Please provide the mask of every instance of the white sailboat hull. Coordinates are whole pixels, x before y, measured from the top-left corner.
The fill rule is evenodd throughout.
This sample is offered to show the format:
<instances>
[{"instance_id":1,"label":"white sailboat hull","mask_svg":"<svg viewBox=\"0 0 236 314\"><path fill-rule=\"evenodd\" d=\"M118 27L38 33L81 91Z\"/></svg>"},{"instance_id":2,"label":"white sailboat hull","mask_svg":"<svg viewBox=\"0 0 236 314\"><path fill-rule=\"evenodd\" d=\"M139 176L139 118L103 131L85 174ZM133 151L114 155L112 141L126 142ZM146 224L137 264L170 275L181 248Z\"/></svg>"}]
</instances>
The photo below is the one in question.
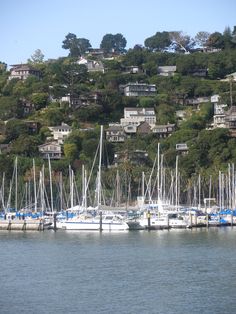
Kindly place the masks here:
<instances>
[{"instance_id":1,"label":"white sailboat hull","mask_svg":"<svg viewBox=\"0 0 236 314\"><path fill-rule=\"evenodd\" d=\"M59 223L58 228L60 228L66 230L79 230L96 231L100 231L100 223L99 219L86 219L82 220L72 219L73 220L69 220L62 222ZM102 220L102 231L124 231L129 229L129 227L127 223L123 221Z\"/></svg>"}]
</instances>

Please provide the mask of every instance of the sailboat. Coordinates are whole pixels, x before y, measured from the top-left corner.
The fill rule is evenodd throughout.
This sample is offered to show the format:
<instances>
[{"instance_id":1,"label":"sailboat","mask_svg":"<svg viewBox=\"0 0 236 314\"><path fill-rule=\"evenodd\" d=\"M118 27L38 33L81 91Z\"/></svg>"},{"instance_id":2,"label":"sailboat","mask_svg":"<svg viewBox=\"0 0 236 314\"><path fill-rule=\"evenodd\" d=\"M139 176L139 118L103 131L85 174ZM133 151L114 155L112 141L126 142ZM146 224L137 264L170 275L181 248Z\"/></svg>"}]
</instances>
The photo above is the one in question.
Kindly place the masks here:
<instances>
[{"instance_id":1,"label":"sailboat","mask_svg":"<svg viewBox=\"0 0 236 314\"><path fill-rule=\"evenodd\" d=\"M86 211L85 214L79 214L74 217L60 222L60 227L65 230L77 230L100 231L121 231L128 230L129 228L128 224L123 220L121 216L113 213L109 213L103 214L102 210L101 199L101 173L102 151L103 131L103 127L102 125L100 131L99 154L99 160L97 180L97 186L96 190L97 192L97 205L95 209L97 214L95 217L88 215ZM87 190L87 184L85 188Z\"/></svg>"}]
</instances>

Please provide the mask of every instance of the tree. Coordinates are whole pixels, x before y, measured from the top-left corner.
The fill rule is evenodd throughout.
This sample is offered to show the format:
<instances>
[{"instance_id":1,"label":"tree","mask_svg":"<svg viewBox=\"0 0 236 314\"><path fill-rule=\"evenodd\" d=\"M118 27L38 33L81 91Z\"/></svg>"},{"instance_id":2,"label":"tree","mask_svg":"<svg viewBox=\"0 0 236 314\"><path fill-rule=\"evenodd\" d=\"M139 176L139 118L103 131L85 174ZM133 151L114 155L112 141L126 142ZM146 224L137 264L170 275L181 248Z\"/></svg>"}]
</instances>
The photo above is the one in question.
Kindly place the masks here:
<instances>
[{"instance_id":1,"label":"tree","mask_svg":"<svg viewBox=\"0 0 236 314\"><path fill-rule=\"evenodd\" d=\"M40 49L37 49L31 57L31 59L28 59L28 62L33 63L42 63L44 58L44 55Z\"/></svg>"},{"instance_id":2,"label":"tree","mask_svg":"<svg viewBox=\"0 0 236 314\"><path fill-rule=\"evenodd\" d=\"M172 48L173 48L177 51L183 51L184 53L188 53L189 51L195 44L194 40L190 38L191 37L185 34L181 31L171 31L173 32L169 32L170 39L172 43Z\"/></svg>"},{"instance_id":3,"label":"tree","mask_svg":"<svg viewBox=\"0 0 236 314\"><path fill-rule=\"evenodd\" d=\"M67 59L61 64L60 73L60 77L62 82L66 84L68 88L68 92L73 96L75 93L76 85L80 83L82 83L86 81L88 77L88 73L87 68L84 64L80 65L79 64L74 62L73 59Z\"/></svg>"},{"instance_id":4,"label":"tree","mask_svg":"<svg viewBox=\"0 0 236 314\"><path fill-rule=\"evenodd\" d=\"M83 54L88 51L88 48L91 48L91 45L88 39L82 38L78 38L78 44L80 49L80 53Z\"/></svg>"},{"instance_id":5,"label":"tree","mask_svg":"<svg viewBox=\"0 0 236 314\"><path fill-rule=\"evenodd\" d=\"M158 32L153 36L146 39L144 43L145 47L146 47L153 51L163 51L169 47L171 43L170 36L169 32L164 31L162 32Z\"/></svg>"},{"instance_id":6,"label":"tree","mask_svg":"<svg viewBox=\"0 0 236 314\"><path fill-rule=\"evenodd\" d=\"M0 61L0 74L4 73L5 71L6 73L7 68L7 64L3 62Z\"/></svg>"},{"instance_id":7,"label":"tree","mask_svg":"<svg viewBox=\"0 0 236 314\"><path fill-rule=\"evenodd\" d=\"M46 106L48 102L48 98L49 98L47 93L33 93L31 97L31 100L34 105L36 110L46 107Z\"/></svg>"},{"instance_id":8,"label":"tree","mask_svg":"<svg viewBox=\"0 0 236 314\"><path fill-rule=\"evenodd\" d=\"M28 132L28 129L26 124L20 120L18 119L11 119L13 120L9 120L6 124L6 141L9 142L18 138L19 136L24 134L25 136Z\"/></svg>"},{"instance_id":9,"label":"tree","mask_svg":"<svg viewBox=\"0 0 236 314\"><path fill-rule=\"evenodd\" d=\"M77 38L77 36L76 35L72 33L68 33L66 36L64 41L63 42L62 48L67 49L69 49L69 56L72 57L78 57L80 56L87 51L88 48L92 46L91 45L88 39L82 38Z\"/></svg>"},{"instance_id":10,"label":"tree","mask_svg":"<svg viewBox=\"0 0 236 314\"><path fill-rule=\"evenodd\" d=\"M31 157L37 155L38 151L38 145L40 144L38 139L36 137L24 134L21 134L18 138L13 141L12 146L12 152L15 154L23 155L24 156Z\"/></svg>"},{"instance_id":11,"label":"tree","mask_svg":"<svg viewBox=\"0 0 236 314\"><path fill-rule=\"evenodd\" d=\"M122 53L126 50L125 49L127 42L125 38L122 34L118 33L114 35L112 34L105 34L100 45L100 48L105 50L107 52L111 52L113 51L118 53Z\"/></svg>"},{"instance_id":12,"label":"tree","mask_svg":"<svg viewBox=\"0 0 236 314\"><path fill-rule=\"evenodd\" d=\"M201 47L205 47L207 42L210 35L210 33L205 31L199 31L196 35L194 39L197 44Z\"/></svg>"},{"instance_id":13,"label":"tree","mask_svg":"<svg viewBox=\"0 0 236 314\"><path fill-rule=\"evenodd\" d=\"M211 34L208 39L206 43L207 45L207 47L213 48L220 49L224 47L224 42L223 35L219 32L215 32Z\"/></svg>"},{"instance_id":14,"label":"tree","mask_svg":"<svg viewBox=\"0 0 236 314\"><path fill-rule=\"evenodd\" d=\"M11 96L8 97L0 97L0 119L2 120L6 120L11 118L15 118L19 115L19 111L18 102L17 98Z\"/></svg>"},{"instance_id":15,"label":"tree","mask_svg":"<svg viewBox=\"0 0 236 314\"><path fill-rule=\"evenodd\" d=\"M72 143L65 143L63 147L64 151L64 153L65 157L71 161L72 161L77 158L78 158L78 150L76 144Z\"/></svg>"}]
</instances>

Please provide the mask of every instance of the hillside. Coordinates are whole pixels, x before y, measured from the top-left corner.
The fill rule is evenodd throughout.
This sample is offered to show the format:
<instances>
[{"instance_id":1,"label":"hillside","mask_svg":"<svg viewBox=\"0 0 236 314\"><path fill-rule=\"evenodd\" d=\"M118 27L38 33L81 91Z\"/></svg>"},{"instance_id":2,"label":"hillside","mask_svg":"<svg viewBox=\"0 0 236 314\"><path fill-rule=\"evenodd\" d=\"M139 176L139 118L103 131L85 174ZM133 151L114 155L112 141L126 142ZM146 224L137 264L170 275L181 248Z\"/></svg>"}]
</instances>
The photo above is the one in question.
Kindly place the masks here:
<instances>
[{"instance_id":1,"label":"hillside","mask_svg":"<svg viewBox=\"0 0 236 314\"><path fill-rule=\"evenodd\" d=\"M126 52L98 55L84 53L82 57L68 57L45 61L32 61L25 65L18 65L18 69L7 71L5 64L1 62L0 75L0 136L1 150L0 161L1 177L9 183L12 177L15 157L18 156L18 173L23 192L24 183L32 181L32 160L35 159L37 178L43 163L48 167L39 150L39 146L48 142L52 136L52 128L65 124L70 127L71 132L60 144L62 155L57 159L51 161L55 181L59 180L59 172L63 175L65 185L68 185L68 169L71 164L79 188L81 187L82 165L90 170L99 140L100 124L108 129L110 123L119 123L124 116L124 108L155 108L156 125L175 124L175 131L166 137L161 137L152 132L144 133L140 132L126 137L123 143L105 140L104 157L104 175L104 185L111 198L111 185L118 170L125 179L123 183L124 197L128 197L127 186L131 183L132 189L130 198L135 198L140 192L140 180L143 171L147 176L151 173L152 166L156 157L158 143L160 143L163 166L166 172L166 185L170 185L178 161L178 168L181 178L181 195L183 203L188 197L188 190L193 191L201 175L202 189L202 198L209 193L209 178L214 182L211 189L217 193L219 171L228 171L228 166L232 167L236 160L236 139L230 127L221 128L213 127L214 104L211 100L212 96L219 95L220 104L226 104L226 111L236 104L236 83L230 79L224 80L229 74L236 72L236 49L232 47L215 52L193 52L188 54L164 52L139 47L135 47ZM153 95L126 96L123 87L131 83L155 85L156 89ZM117 163L115 156L122 153L135 151L146 152L146 159L142 156L126 155L124 159ZM175 146L181 143L186 144L187 153L179 154ZM25 78L17 76L20 72L29 74ZM170 73L161 73L168 65ZM177 113L182 113L181 119Z\"/></svg>"}]
</instances>

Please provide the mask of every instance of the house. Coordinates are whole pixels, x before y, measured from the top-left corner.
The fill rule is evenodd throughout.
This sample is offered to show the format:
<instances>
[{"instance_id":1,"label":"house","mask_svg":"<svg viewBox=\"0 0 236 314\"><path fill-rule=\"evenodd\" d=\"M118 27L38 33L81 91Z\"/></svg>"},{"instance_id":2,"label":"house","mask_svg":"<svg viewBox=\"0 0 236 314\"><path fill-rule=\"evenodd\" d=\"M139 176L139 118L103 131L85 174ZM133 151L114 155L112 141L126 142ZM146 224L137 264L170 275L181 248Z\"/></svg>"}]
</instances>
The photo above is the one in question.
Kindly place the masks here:
<instances>
[{"instance_id":1,"label":"house","mask_svg":"<svg viewBox=\"0 0 236 314\"><path fill-rule=\"evenodd\" d=\"M138 123L137 125L127 124L129 125L124 125L123 127L124 131L127 136L127 137L131 137L131 136L136 134L137 132Z\"/></svg>"},{"instance_id":2,"label":"house","mask_svg":"<svg viewBox=\"0 0 236 314\"><path fill-rule=\"evenodd\" d=\"M25 80L30 76L34 76L38 78L42 77L41 76L41 72L38 70L32 67L31 65L27 64L19 64L17 65L12 65L12 69L11 67L10 72L9 80L16 78L16 79Z\"/></svg>"},{"instance_id":3,"label":"house","mask_svg":"<svg viewBox=\"0 0 236 314\"><path fill-rule=\"evenodd\" d=\"M132 108L130 107L126 107L128 108L124 108L124 119L123 117L120 121L120 123L123 127L132 125L137 127L140 123L146 121L152 128L156 123L156 116L154 108L140 108L136 107Z\"/></svg>"},{"instance_id":4,"label":"house","mask_svg":"<svg viewBox=\"0 0 236 314\"><path fill-rule=\"evenodd\" d=\"M24 98L22 98L21 101L21 105L23 108L23 112L25 116L29 114L33 111L34 111L35 107L35 106L31 101L27 100Z\"/></svg>"},{"instance_id":5,"label":"house","mask_svg":"<svg viewBox=\"0 0 236 314\"><path fill-rule=\"evenodd\" d=\"M175 124L168 124L164 125L157 125L152 128L152 132L158 136L158 138L165 138L172 134L175 130Z\"/></svg>"},{"instance_id":6,"label":"house","mask_svg":"<svg viewBox=\"0 0 236 314\"><path fill-rule=\"evenodd\" d=\"M129 83L121 87L123 91L125 96L129 97L133 97L150 96L155 96L156 94L156 86L155 84L137 83Z\"/></svg>"},{"instance_id":7,"label":"house","mask_svg":"<svg viewBox=\"0 0 236 314\"><path fill-rule=\"evenodd\" d=\"M232 137L236 137L236 106L231 106L229 110L226 112L225 117L225 125L229 130Z\"/></svg>"},{"instance_id":8,"label":"house","mask_svg":"<svg viewBox=\"0 0 236 314\"><path fill-rule=\"evenodd\" d=\"M38 134L40 127L41 126L39 122L35 121L25 121L26 126L27 125L29 133L32 134Z\"/></svg>"},{"instance_id":9,"label":"house","mask_svg":"<svg viewBox=\"0 0 236 314\"><path fill-rule=\"evenodd\" d=\"M185 105L189 105L198 106L204 103L208 103L210 101L210 97L195 97L193 98L186 98L184 102L185 102Z\"/></svg>"},{"instance_id":10,"label":"house","mask_svg":"<svg viewBox=\"0 0 236 314\"><path fill-rule=\"evenodd\" d=\"M220 81L229 81L227 82L231 81L234 81L235 83L236 79L236 72L226 75L226 77Z\"/></svg>"},{"instance_id":11,"label":"house","mask_svg":"<svg viewBox=\"0 0 236 314\"><path fill-rule=\"evenodd\" d=\"M87 106L91 104L97 104L99 100L100 96L101 95L97 92L90 92L92 93L81 94L80 96L74 97L68 94L68 95L61 97L60 102L60 103L64 102L68 102L70 107L77 108L84 107L82 106Z\"/></svg>"},{"instance_id":12,"label":"house","mask_svg":"<svg viewBox=\"0 0 236 314\"><path fill-rule=\"evenodd\" d=\"M213 128L225 128L226 126L225 119L226 115L225 110L226 112L227 105L225 104L219 104L215 103L214 106L214 107L213 126L212 124Z\"/></svg>"},{"instance_id":13,"label":"house","mask_svg":"<svg viewBox=\"0 0 236 314\"><path fill-rule=\"evenodd\" d=\"M145 121L143 122L141 122L137 127L137 134L142 135L146 135L152 133L150 125Z\"/></svg>"},{"instance_id":14,"label":"house","mask_svg":"<svg viewBox=\"0 0 236 314\"><path fill-rule=\"evenodd\" d=\"M181 154L182 155L188 154L188 149L189 151L187 144L185 143L179 143L177 144L176 145L176 149L177 153Z\"/></svg>"},{"instance_id":15,"label":"house","mask_svg":"<svg viewBox=\"0 0 236 314\"><path fill-rule=\"evenodd\" d=\"M225 114L227 106L226 104L220 104L221 98L218 94L211 96L211 103L213 104L214 108L213 125L212 123L211 128L224 128L226 127L225 122L225 118L226 114Z\"/></svg>"},{"instance_id":16,"label":"house","mask_svg":"<svg viewBox=\"0 0 236 314\"><path fill-rule=\"evenodd\" d=\"M51 141L38 146L39 151L43 159L48 159L48 158L57 160L62 158L62 152L61 145L57 143L59 142L53 141Z\"/></svg>"},{"instance_id":17,"label":"house","mask_svg":"<svg viewBox=\"0 0 236 314\"><path fill-rule=\"evenodd\" d=\"M157 70L158 75L163 76L170 77L168 76L173 76L176 71L176 66L159 66L158 65Z\"/></svg>"},{"instance_id":18,"label":"house","mask_svg":"<svg viewBox=\"0 0 236 314\"><path fill-rule=\"evenodd\" d=\"M189 70L188 73L189 75L199 77L206 77L208 74L208 69L204 68L205 69L201 68L195 68L197 69Z\"/></svg>"},{"instance_id":19,"label":"house","mask_svg":"<svg viewBox=\"0 0 236 314\"><path fill-rule=\"evenodd\" d=\"M137 74L142 72L142 70L137 66L129 66L125 67L125 73L130 74Z\"/></svg>"},{"instance_id":20,"label":"house","mask_svg":"<svg viewBox=\"0 0 236 314\"><path fill-rule=\"evenodd\" d=\"M110 142L124 142L126 137L124 130L121 125L117 124L110 124L108 129L106 131L106 139Z\"/></svg>"},{"instance_id":21,"label":"house","mask_svg":"<svg viewBox=\"0 0 236 314\"><path fill-rule=\"evenodd\" d=\"M104 68L103 63L99 60L90 60L83 57L82 56L78 62L79 65L85 65L87 68L88 72L103 72L104 74Z\"/></svg>"},{"instance_id":22,"label":"house","mask_svg":"<svg viewBox=\"0 0 236 314\"><path fill-rule=\"evenodd\" d=\"M84 54L86 55L102 59L104 58L104 50L100 48L88 48L88 51Z\"/></svg>"},{"instance_id":23,"label":"house","mask_svg":"<svg viewBox=\"0 0 236 314\"><path fill-rule=\"evenodd\" d=\"M48 128L52 131L53 135L53 139L59 143L59 144L63 144L65 138L70 134L72 130L71 127L64 123L63 122L60 126L50 127Z\"/></svg>"}]
</instances>

